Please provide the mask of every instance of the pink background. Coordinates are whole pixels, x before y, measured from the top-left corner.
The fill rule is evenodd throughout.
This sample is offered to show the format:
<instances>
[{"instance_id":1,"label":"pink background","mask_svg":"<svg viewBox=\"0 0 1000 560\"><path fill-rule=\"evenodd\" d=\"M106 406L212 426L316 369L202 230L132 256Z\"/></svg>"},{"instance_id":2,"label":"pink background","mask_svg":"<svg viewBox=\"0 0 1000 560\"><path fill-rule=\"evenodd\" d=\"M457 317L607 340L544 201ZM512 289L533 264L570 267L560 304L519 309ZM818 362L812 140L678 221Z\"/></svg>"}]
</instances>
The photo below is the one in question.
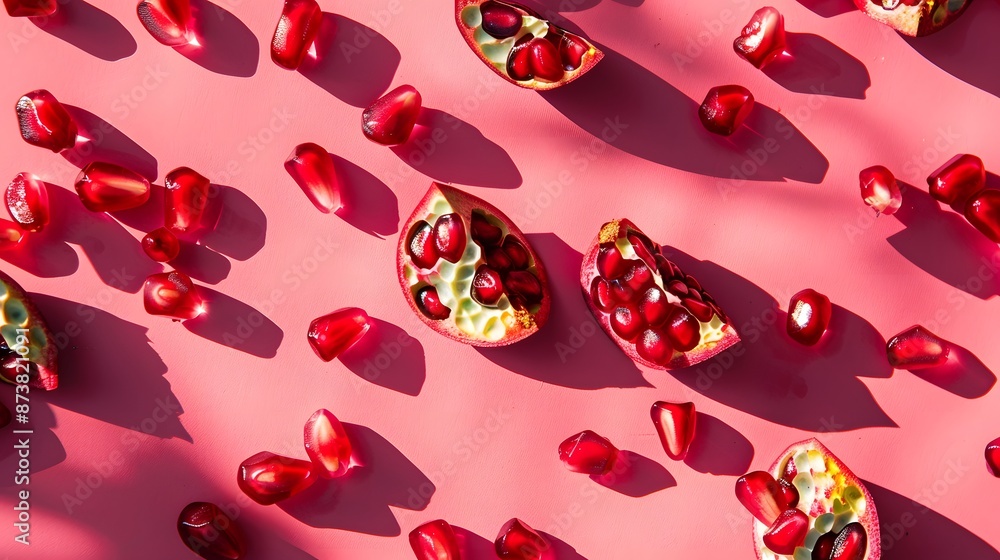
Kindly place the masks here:
<instances>
[{"instance_id":1,"label":"pink background","mask_svg":"<svg viewBox=\"0 0 1000 560\"><path fill-rule=\"evenodd\" d=\"M176 514L191 500L234 504L254 559L410 558L405 534L424 521L443 517L461 529L471 559L492 558L488 540L514 515L554 537L558 559L753 558L748 517L732 495L735 476L767 465L789 444L816 434L867 482L877 502L890 559L1000 558L996 506L1000 485L983 467L983 446L1000 434L1000 395L994 389L1000 277L987 264L999 252L956 214L928 198L922 180L954 153L973 152L1000 170L994 123L1000 118L1000 75L993 70L1000 5L981 0L954 27L931 38L908 41L856 12L847 0L775 0L785 17L794 58L763 74L733 54L730 42L758 5L739 0L684 3L620 0L544 0L607 52L592 74L562 91L541 95L503 83L467 50L447 1L321 2L327 14L320 60L297 74L272 65L267 51L280 1L195 0L205 48L185 54L157 44L140 25L131 2L62 0L65 19L41 23L0 17L1 98L11 105L25 91L46 87L66 104L97 144L64 158L21 142L11 114L0 129L0 178L31 170L54 186L54 224L1 266L32 292L54 330L64 334L61 387L50 395L32 394L32 547L13 546L11 489L2 493L0 554L15 558L77 559L192 558L175 533ZM551 273L555 315L543 332L511 348L480 351L448 341L414 319L399 292L394 266L398 230L432 179L455 182L505 210L529 236ZM745 352L673 374L636 368L593 326L576 286L580 257L602 222L629 216L653 238L676 249L677 263L698 277L734 317L746 340ZM159 204L111 218L86 212L71 191L78 164L96 158L128 164L157 182L173 167L189 165L223 187L220 225L178 265L206 289L211 315L184 325L144 314L139 291L144 276L158 270L134 242L159 220ZM277 507L250 504L233 481L238 463L262 449L302 457L301 424L322 406L346 422L365 466L337 484L321 484ZM317 213L281 167L293 145L315 141L337 155L351 205L342 217ZM389 88L408 82L421 91L426 109L412 145L394 151L365 141L358 129L361 108ZM606 487L564 470L555 453L560 440L591 428L634 454L631 474ZM921 377L886 365L883 339L917 322L966 348L951 370ZM357 304L379 321L363 347L327 365L317 360L304 340L308 322L320 314ZM710 86L745 84L760 102L747 127L728 140L708 135L697 122L696 107ZM827 294L836 304L832 332L820 350L798 348L782 331L789 295L808 286ZM698 440L686 463L667 460L647 414L652 401L693 400L700 411ZM873 219L858 194L857 172L878 162L912 187L898 216ZM14 468L9 429L3 434L0 480L9 488ZM733 179L732 165L746 165L747 180ZM433 127L444 129L445 142L429 141ZM601 140L609 120L624 124Z\"/></svg>"}]
</instances>

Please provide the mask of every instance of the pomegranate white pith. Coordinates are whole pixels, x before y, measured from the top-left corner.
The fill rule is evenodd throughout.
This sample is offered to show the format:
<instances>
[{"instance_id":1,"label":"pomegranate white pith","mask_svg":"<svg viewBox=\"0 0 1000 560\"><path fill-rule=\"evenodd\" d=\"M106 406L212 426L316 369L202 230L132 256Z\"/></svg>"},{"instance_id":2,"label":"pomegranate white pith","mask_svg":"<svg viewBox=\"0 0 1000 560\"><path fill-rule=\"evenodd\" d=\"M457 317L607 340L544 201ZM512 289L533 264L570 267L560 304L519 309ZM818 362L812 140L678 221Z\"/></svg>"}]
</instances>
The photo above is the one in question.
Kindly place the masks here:
<instances>
[{"instance_id":1,"label":"pomegranate white pith","mask_svg":"<svg viewBox=\"0 0 1000 560\"><path fill-rule=\"evenodd\" d=\"M931 34L945 27L961 15L971 2L970 0L854 0L856 6L872 18L908 36L922 36Z\"/></svg>"}]
</instances>

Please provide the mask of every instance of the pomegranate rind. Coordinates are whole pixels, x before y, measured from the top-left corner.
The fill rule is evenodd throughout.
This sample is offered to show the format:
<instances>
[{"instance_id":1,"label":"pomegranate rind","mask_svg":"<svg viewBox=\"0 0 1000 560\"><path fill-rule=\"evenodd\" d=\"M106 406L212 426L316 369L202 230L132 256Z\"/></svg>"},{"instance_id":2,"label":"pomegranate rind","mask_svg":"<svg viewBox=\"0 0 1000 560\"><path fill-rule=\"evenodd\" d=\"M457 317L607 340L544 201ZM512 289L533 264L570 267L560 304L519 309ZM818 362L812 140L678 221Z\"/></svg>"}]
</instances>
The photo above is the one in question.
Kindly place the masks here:
<instances>
[{"instance_id":1,"label":"pomegranate rind","mask_svg":"<svg viewBox=\"0 0 1000 560\"><path fill-rule=\"evenodd\" d=\"M19 346L17 338L26 329L28 341L26 358L38 367L38 376L28 384L33 387L48 390L56 389L58 385L58 371L57 348L54 338L45 320L28 295L16 281L4 273L0 271L0 334L9 350ZM6 375L0 375L1 380L15 385L16 379L7 379Z\"/></svg>"},{"instance_id":2,"label":"pomegranate rind","mask_svg":"<svg viewBox=\"0 0 1000 560\"><path fill-rule=\"evenodd\" d=\"M909 6L901 1L894 9L886 9L870 0L854 0L856 7L873 19L892 28L902 34L914 37L925 36L936 32L947 26L964 13L973 0L947 1L923 0L915 6ZM952 5L962 3L956 8L952 10Z\"/></svg>"}]
</instances>

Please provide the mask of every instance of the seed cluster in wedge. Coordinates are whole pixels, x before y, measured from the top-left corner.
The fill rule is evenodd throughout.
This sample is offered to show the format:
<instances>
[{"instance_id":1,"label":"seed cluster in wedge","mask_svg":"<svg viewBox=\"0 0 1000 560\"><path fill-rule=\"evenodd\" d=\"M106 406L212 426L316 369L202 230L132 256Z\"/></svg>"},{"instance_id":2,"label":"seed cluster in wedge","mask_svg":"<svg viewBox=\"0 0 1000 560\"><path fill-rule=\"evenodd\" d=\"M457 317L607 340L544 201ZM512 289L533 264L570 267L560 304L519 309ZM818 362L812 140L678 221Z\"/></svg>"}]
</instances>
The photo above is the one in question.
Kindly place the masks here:
<instances>
[{"instance_id":1,"label":"seed cluster in wedge","mask_svg":"<svg viewBox=\"0 0 1000 560\"><path fill-rule=\"evenodd\" d=\"M971 0L854 0L855 5L862 11L877 21L889 26L899 32L909 36L922 36L931 34L945 27L959 17L971 3Z\"/></svg>"},{"instance_id":2,"label":"seed cluster in wedge","mask_svg":"<svg viewBox=\"0 0 1000 560\"><path fill-rule=\"evenodd\" d=\"M0 271L0 380L10 383L25 384L45 390L52 390L58 387L57 349L52 335L44 319L24 291L12 278ZM23 374L27 374L27 383L17 378Z\"/></svg>"}]
</instances>

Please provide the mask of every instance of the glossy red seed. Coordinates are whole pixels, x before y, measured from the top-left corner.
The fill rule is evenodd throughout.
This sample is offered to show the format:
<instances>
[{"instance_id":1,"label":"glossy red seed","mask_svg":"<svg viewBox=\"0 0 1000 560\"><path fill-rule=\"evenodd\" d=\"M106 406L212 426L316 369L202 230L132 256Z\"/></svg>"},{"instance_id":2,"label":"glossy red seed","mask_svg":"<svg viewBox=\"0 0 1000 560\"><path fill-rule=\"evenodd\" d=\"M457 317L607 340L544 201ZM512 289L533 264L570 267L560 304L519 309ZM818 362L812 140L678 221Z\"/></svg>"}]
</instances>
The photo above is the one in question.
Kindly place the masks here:
<instances>
[{"instance_id":1,"label":"glossy red seed","mask_svg":"<svg viewBox=\"0 0 1000 560\"><path fill-rule=\"evenodd\" d=\"M616 302L623 303L632 303L637 295L633 289L627 284L623 278L619 278L609 282L610 292L612 297Z\"/></svg>"},{"instance_id":2,"label":"glossy red seed","mask_svg":"<svg viewBox=\"0 0 1000 560\"><path fill-rule=\"evenodd\" d=\"M341 309L311 321L307 335L308 340L315 353L324 361L329 362L354 345L368 332L372 325L371 320L365 311L359 308L350 307Z\"/></svg>"},{"instance_id":3,"label":"glossy red seed","mask_svg":"<svg viewBox=\"0 0 1000 560\"><path fill-rule=\"evenodd\" d=\"M650 248L651 244L647 238L639 236L633 233L629 233L626 237L634 251L641 261L647 265L650 270L657 270L656 260L652 253Z\"/></svg>"},{"instance_id":4,"label":"glossy red seed","mask_svg":"<svg viewBox=\"0 0 1000 560\"><path fill-rule=\"evenodd\" d=\"M560 38L559 45L559 50L562 61L566 70L571 71L580 67L584 56L590 49L589 44L580 37L568 32L564 32Z\"/></svg>"},{"instance_id":5,"label":"glossy red seed","mask_svg":"<svg viewBox=\"0 0 1000 560\"><path fill-rule=\"evenodd\" d=\"M664 366L670 362L673 356L673 350L668 340L665 335L658 331L650 329L645 329L639 336L635 342L636 346L636 351L640 357L652 363Z\"/></svg>"},{"instance_id":6,"label":"glossy red seed","mask_svg":"<svg viewBox=\"0 0 1000 560\"><path fill-rule=\"evenodd\" d=\"M439 258L436 247L433 228L426 221L419 221L411 230L409 234L409 242L406 247L407 253L415 265L424 269L430 269L436 264Z\"/></svg>"},{"instance_id":7,"label":"glossy red seed","mask_svg":"<svg viewBox=\"0 0 1000 560\"><path fill-rule=\"evenodd\" d=\"M488 219L478 212L473 212L471 220L471 237L476 243L485 248L495 246L499 246L504 237L502 229L491 223Z\"/></svg>"},{"instance_id":8,"label":"glossy red seed","mask_svg":"<svg viewBox=\"0 0 1000 560\"><path fill-rule=\"evenodd\" d=\"M487 266L483 265L478 268L473 278L471 292L472 297L480 304L488 306L495 306L504 292L501 277L499 273Z\"/></svg>"},{"instance_id":9,"label":"glossy red seed","mask_svg":"<svg viewBox=\"0 0 1000 560\"><path fill-rule=\"evenodd\" d=\"M4 0L3 3L8 14L13 17L42 17L51 15L57 11L57 0Z\"/></svg>"},{"instance_id":10,"label":"glossy red seed","mask_svg":"<svg viewBox=\"0 0 1000 560\"><path fill-rule=\"evenodd\" d=\"M701 292L702 288L699 282L693 276L687 275L684 280L689 289L695 291Z\"/></svg>"},{"instance_id":11,"label":"glossy red seed","mask_svg":"<svg viewBox=\"0 0 1000 560\"><path fill-rule=\"evenodd\" d=\"M148 276L144 284L144 307L148 314L170 317L179 320L191 319L200 315L205 312L205 306L192 281L186 274L176 271L166 273L159 273Z\"/></svg>"},{"instance_id":12,"label":"glossy red seed","mask_svg":"<svg viewBox=\"0 0 1000 560\"><path fill-rule=\"evenodd\" d=\"M1000 436L986 446L985 453L986 462L990 473L996 477L1000 478Z\"/></svg>"},{"instance_id":13,"label":"glossy red seed","mask_svg":"<svg viewBox=\"0 0 1000 560\"><path fill-rule=\"evenodd\" d=\"M663 447L669 457L675 460L683 460L686 456L695 436L696 422L696 412L694 403L670 403L661 401L654 403L651 409L651 416Z\"/></svg>"},{"instance_id":14,"label":"glossy red seed","mask_svg":"<svg viewBox=\"0 0 1000 560\"><path fill-rule=\"evenodd\" d=\"M609 312L616 306L616 302L610 291L610 287L607 281L599 277L595 277L591 286L591 298L595 306L602 311Z\"/></svg>"},{"instance_id":15,"label":"glossy red seed","mask_svg":"<svg viewBox=\"0 0 1000 560\"><path fill-rule=\"evenodd\" d=\"M434 225L434 238L438 256L452 263L456 263L461 259L466 247L466 227L460 215L454 213L439 216Z\"/></svg>"},{"instance_id":16,"label":"glossy red seed","mask_svg":"<svg viewBox=\"0 0 1000 560\"><path fill-rule=\"evenodd\" d=\"M868 550L868 540L867 533L863 525L857 522L853 522L844 527L838 535L834 543L831 556L831 560L865 560Z\"/></svg>"},{"instance_id":17,"label":"glossy red seed","mask_svg":"<svg viewBox=\"0 0 1000 560\"><path fill-rule=\"evenodd\" d=\"M777 481L781 487L785 501L790 508L794 507L798 505L799 497L798 491L792 483L784 478L782 478Z\"/></svg>"},{"instance_id":18,"label":"glossy red seed","mask_svg":"<svg viewBox=\"0 0 1000 560\"><path fill-rule=\"evenodd\" d=\"M699 117L704 127L709 131L718 134L727 136L733 134L742 124L751 112L754 106L754 97L748 89L739 85L727 85L711 88L699 109Z\"/></svg>"},{"instance_id":19,"label":"glossy red seed","mask_svg":"<svg viewBox=\"0 0 1000 560\"><path fill-rule=\"evenodd\" d=\"M638 293L644 293L646 290L654 285L653 275L649 268L643 263L635 260L623 277L628 286Z\"/></svg>"},{"instance_id":20,"label":"glossy red seed","mask_svg":"<svg viewBox=\"0 0 1000 560\"><path fill-rule=\"evenodd\" d=\"M629 267L629 263L624 259L621 253L613 243L601 244L596 260L596 266L599 273L605 279L612 280L620 277L625 274Z\"/></svg>"},{"instance_id":21,"label":"glossy red seed","mask_svg":"<svg viewBox=\"0 0 1000 560\"><path fill-rule=\"evenodd\" d=\"M686 283L681 280L673 280L668 283L666 287L669 292L678 297L686 297L689 295L690 291Z\"/></svg>"},{"instance_id":22,"label":"glossy red seed","mask_svg":"<svg viewBox=\"0 0 1000 560\"><path fill-rule=\"evenodd\" d=\"M811 346L818 343L828 328L832 312L832 306L829 298L811 289L805 289L795 294L791 299L788 310L786 328L789 336L801 344Z\"/></svg>"},{"instance_id":23,"label":"glossy red seed","mask_svg":"<svg viewBox=\"0 0 1000 560\"><path fill-rule=\"evenodd\" d=\"M969 199L964 211L966 219L978 230L994 242L1000 244L1000 190L989 189L980 192Z\"/></svg>"},{"instance_id":24,"label":"glossy red seed","mask_svg":"<svg viewBox=\"0 0 1000 560\"><path fill-rule=\"evenodd\" d=\"M491 36L498 39L503 39L514 36L522 28L523 20L521 13L511 6L491 0L487 0L479 6L482 16L482 29Z\"/></svg>"},{"instance_id":25,"label":"glossy red seed","mask_svg":"<svg viewBox=\"0 0 1000 560\"><path fill-rule=\"evenodd\" d=\"M698 346L701 337L700 332L700 323L692 314L682 307L675 306L670 315L664 329L666 335L674 348L682 352L686 352Z\"/></svg>"},{"instance_id":26,"label":"glossy red seed","mask_svg":"<svg viewBox=\"0 0 1000 560\"><path fill-rule=\"evenodd\" d=\"M443 520L435 520L419 526L409 533L409 542L417 560L461 560L461 553L455 533L451 525Z\"/></svg>"},{"instance_id":27,"label":"glossy red seed","mask_svg":"<svg viewBox=\"0 0 1000 560\"><path fill-rule=\"evenodd\" d=\"M563 78L565 71L559 50L553 43L542 38L536 38L529 42L528 47L531 71L535 79L548 82L556 82Z\"/></svg>"},{"instance_id":28,"label":"glossy red seed","mask_svg":"<svg viewBox=\"0 0 1000 560\"><path fill-rule=\"evenodd\" d=\"M615 308L610 317L610 323L613 330L618 336L627 341L633 341L642 333L646 326L639 313L637 308L630 306L620 306Z\"/></svg>"},{"instance_id":29,"label":"glossy red seed","mask_svg":"<svg viewBox=\"0 0 1000 560\"><path fill-rule=\"evenodd\" d=\"M511 270L513 264L510 258L502 248L498 247L493 247L486 250L485 255L486 263L493 269L499 272L504 273Z\"/></svg>"},{"instance_id":30,"label":"glossy red seed","mask_svg":"<svg viewBox=\"0 0 1000 560\"><path fill-rule=\"evenodd\" d=\"M892 337L887 344L887 355L890 365L898 369L917 370L941 366L947 363L950 353L950 344L921 326L916 325Z\"/></svg>"},{"instance_id":31,"label":"glossy red seed","mask_svg":"<svg viewBox=\"0 0 1000 560\"><path fill-rule=\"evenodd\" d=\"M683 300L683 304L700 322L709 322L714 314L714 312L711 306L693 297L698 292L692 292L689 296Z\"/></svg>"},{"instance_id":32,"label":"glossy red seed","mask_svg":"<svg viewBox=\"0 0 1000 560\"><path fill-rule=\"evenodd\" d=\"M441 302L437 290L432 286L425 286L418 291L416 297L418 306L424 315L435 320L443 320L449 318L451 310Z\"/></svg>"},{"instance_id":33,"label":"glossy red seed","mask_svg":"<svg viewBox=\"0 0 1000 560\"><path fill-rule=\"evenodd\" d=\"M317 209L324 213L335 212L343 208L340 182L330 154L322 147L314 143L304 143L295 147L285 162L285 169Z\"/></svg>"},{"instance_id":34,"label":"glossy red seed","mask_svg":"<svg viewBox=\"0 0 1000 560\"><path fill-rule=\"evenodd\" d=\"M500 560L540 560L543 554L550 549L549 542L525 523L515 518L507 522L501 529L495 541L495 551Z\"/></svg>"},{"instance_id":35,"label":"glossy red seed","mask_svg":"<svg viewBox=\"0 0 1000 560\"><path fill-rule=\"evenodd\" d=\"M893 215L902 205L902 195L897 182L890 170L883 166L878 165L861 170L859 176L861 196L865 203L874 209L877 214Z\"/></svg>"},{"instance_id":36,"label":"glossy red seed","mask_svg":"<svg viewBox=\"0 0 1000 560\"><path fill-rule=\"evenodd\" d=\"M210 180L187 167L180 167L169 172L165 178L165 226L175 232L180 233L195 231L203 225L202 220L207 206L210 187Z\"/></svg>"},{"instance_id":37,"label":"glossy red seed","mask_svg":"<svg viewBox=\"0 0 1000 560\"><path fill-rule=\"evenodd\" d=\"M140 0L137 6L137 13L140 21L146 29L156 40L165 45L175 47L189 44L193 42L195 38L191 15L190 0Z\"/></svg>"},{"instance_id":38,"label":"glossy red seed","mask_svg":"<svg viewBox=\"0 0 1000 560\"><path fill-rule=\"evenodd\" d=\"M761 68L784 52L786 45L786 39L783 16L774 7L763 7L755 12L748 24L743 29L740 36L734 42L734 50L757 68Z\"/></svg>"},{"instance_id":39,"label":"glossy red seed","mask_svg":"<svg viewBox=\"0 0 1000 560\"><path fill-rule=\"evenodd\" d=\"M504 276L503 283L504 288L508 294L522 298L527 305L533 305L541 302L543 297L543 292L541 284L535 275L528 271L511 271Z\"/></svg>"},{"instance_id":40,"label":"glossy red seed","mask_svg":"<svg viewBox=\"0 0 1000 560\"><path fill-rule=\"evenodd\" d=\"M532 58L530 48L530 44L533 37L531 34L526 34L518 40L512 48L508 56L506 67L507 74L516 81L529 81L533 79Z\"/></svg>"},{"instance_id":41,"label":"glossy red seed","mask_svg":"<svg viewBox=\"0 0 1000 560\"><path fill-rule=\"evenodd\" d=\"M41 89L30 92L19 98L15 108L18 120L21 136L27 143L50 150L57 153L75 146L78 134L78 129L76 123L62 104L50 93L46 90Z\"/></svg>"},{"instance_id":42,"label":"glossy red seed","mask_svg":"<svg viewBox=\"0 0 1000 560\"><path fill-rule=\"evenodd\" d=\"M315 481L312 462L286 457L268 452L261 452L243 461L238 469L237 480L239 488L250 498L261 505L270 505L286 499L311 486Z\"/></svg>"},{"instance_id":43,"label":"glossy red seed","mask_svg":"<svg viewBox=\"0 0 1000 560\"><path fill-rule=\"evenodd\" d=\"M783 555L792 555L798 546L802 545L809 530L810 521L808 516L800 510L794 508L783 511L763 536L763 541L766 547L773 552Z\"/></svg>"},{"instance_id":44,"label":"glossy red seed","mask_svg":"<svg viewBox=\"0 0 1000 560\"><path fill-rule=\"evenodd\" d=\"M937 200L949 205L956 204L964 204L967 199L984 188L986 181L986 170L983 162L979 157L968 154L960 154L955 156L930 175L927 179L930 195Z\"/></svg>"},{"instance_id":45,"label":"glossy red seed","mask_svg":"<svg viewBox=\"0 0 1000 560\"><path fill-rule=\"evenodd\" d=\"M502 245L504 251L511 261L511 267L516 270L522 270L527 269L530 265L530 255L522 243L512 236L509 235L504 238Z\"/></svg>"},{"instance_id":46,"label":"glossy red seed","mask_svg":"<svg viewBox=\"0 0 1000 560\"><path fill-rule=\"evenodd\" d=\"M136 208L148 201L150 194L150 183L139 174L114 164L102 162L91 162L79 174L75 183L75 188L84 206L89 210L96 212L115 212Z\"/></svg>"},{"instance_id":47,"label":"glossy red seed","mask_svg":"<svg viewBox=\"0 0 1000 560\"><path fill-rule=\"evenodd\" d=\"M179 255L180 249L180 243L177 237L169 230L165 228L158 228L145 235L141 241L142 248L146 255L156 262L166 262L174 259Z\"/></svg>"},{"instance_id":48,"label":"glossy red seed","mask_svg":"<svg viewBox=\"0 0 1000 560\"><path fill-rule=\"evenodd\" d=\"M16 248L25 237L23 233L20 225L5 219L0 219L0 251L10 251Z\"/></svg>"},{"instance_id":49,"label":"glossy red seed","mask_svg":"<svg viewBox=\"0 0 1000 560\"><path fill-rule=\"evenodd\" d=\"M8 211L14 219L24 230L34 232L40 231L49 223L50 215L50 207L48 193L45 183L32 174L23 172L18 174L8 186L5 192L5 203Z\"/></svg>"},{"instance_id":50,"label":"glossy red seed","mask_svg":"<svg viewBox=\"0 0 1000 560\"><path fill-rule=\"evenodd\" d=\"M759 521L767 526L771 526L781 513L788 509L783 490L771 474L763 471L755 471L741 477L736 481L736 496L743 506Z\"/></svg>"},{"instance_id":51,"label":"glossy red seed","mask_svg":"<svg viewBox=\"0 0 1000 560\"><path fill-rule=\"evenodd\" d=\"M376 101L363 112L362 123L363 132L366 137L376 143L389 146L401 144L407 141L415 125L421 109L422 100L418 91L410 85L403 85L391 91Z\"/></svg>"},{"instance_id":52,"label":"glossy red seed","mask_svg":"<svg viewBox=\"0 0 1000 560\"><path fill-rule=\"evenodd\" d=\"M785 466L783 470L781 478L790 484L794 479L797 474L797 469L795 465L794 461L791 457L790 459L786 461Z\"/></svg>"},{"instance_id":53,"label":"glossy red seed","mask_svg":"<svg viewBox=\"0 0 1000 560\"><path fill-rule=\"evenodd\" d=\"M830 560L833 552L833 548L836 540L837 535L831 531L820 536L817 540L813 548L811 555L811 560Z\"/></svg>"},{"instance_id":54,"label":"glossy red seed","mask_svg":"<svg viewBox=\"0 0 1000 560\"><path fill-rule=\"evenodd\" d=\"M651 286L643 293L639 302L639 311L644 321L649 325L655 327L662 325L668 319L673 307L662 290L656 286Z\"/></svg>"},{"instance_id":55,"label":"glossy red seed","mask_svg":"<svg viewBox=\"0 0 1000 560\"><path fill-rule=\"evenodd\" d=\"M320 29L322 20L322 11L316 0L285 0L281 14L272 39L271 48L271 58L278 65L286 69L295 70L301 65L314 42Z\"/></svg>"},{"instance_id":56,"label":"glossy red seed","mask_svg":"<svg viewBox=\"0 0 1000 560\"><path fill-rule=\"evenodd\" d=\"M329 411L325 409L319 409L307 421L304 428L304 443L306 451L314 466L314 472L325 478L337 478L347 473L351 466L352 446L345 429L338 419Z\"/></svg>"},{"instance_id":57,"label":"glossy red seed","mask_svg":"<svg viewBox=\"0 0 1000 560\"><path fill-rule=\"evenodd\" d=\"M619 451L610 441L594 432L587 430L566 439L561 443L558 450L560 459L566 468L571 471L591 475L603 475L610 471L613 467Z\"/></svg>"},{"instance_id":58,"label":"glossy red seed","mask_svg":"<svg viewBox=\"0 0 1000 560\"><path fill-rule=\"evenodd\" d=\"M195 502L186 506L180 513L177 524L177 529L183 543L197 555L207 560L241 560L246 555L246 547L243 535L232 518L216 505L208 502Z\"/></svg>"}]
</instances>

